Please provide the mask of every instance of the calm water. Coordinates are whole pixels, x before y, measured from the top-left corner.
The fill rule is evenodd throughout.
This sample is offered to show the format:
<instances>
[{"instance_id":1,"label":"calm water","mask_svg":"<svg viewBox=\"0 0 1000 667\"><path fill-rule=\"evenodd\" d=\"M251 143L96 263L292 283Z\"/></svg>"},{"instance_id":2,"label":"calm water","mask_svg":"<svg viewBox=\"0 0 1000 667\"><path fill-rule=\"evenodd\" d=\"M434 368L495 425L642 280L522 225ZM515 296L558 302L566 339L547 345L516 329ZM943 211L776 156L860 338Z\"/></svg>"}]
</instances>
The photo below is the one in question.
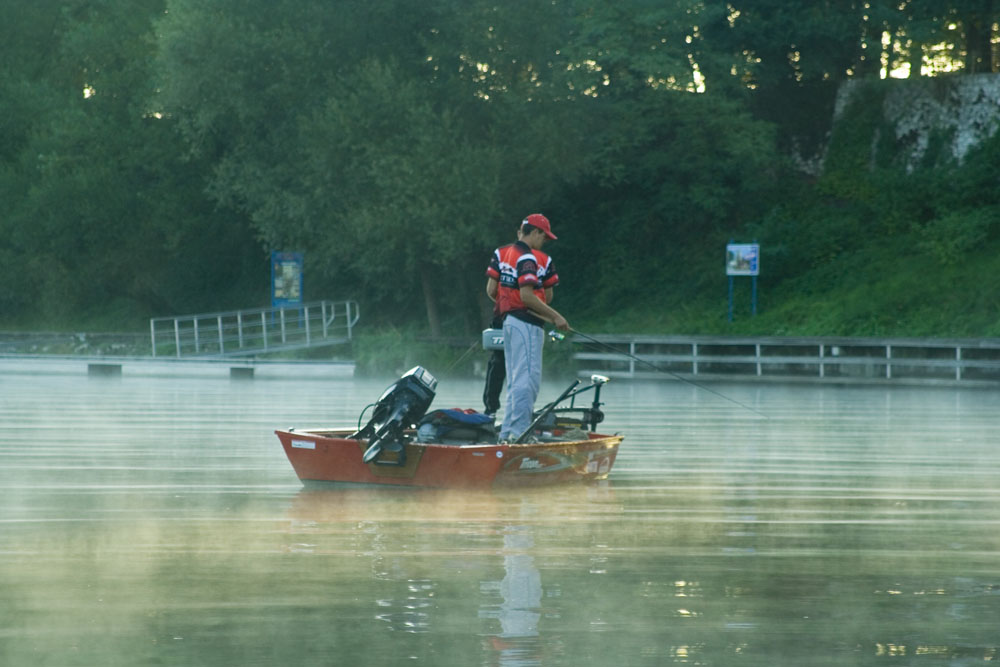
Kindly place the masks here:
<instances>
[{"instance_id":1,"label":"calm water","mask_svg":"<svg viewBox=\"0 0 1000 667\"><path fill-rule=\"evenodd\" d=\"M627 434L611 479L597 486L499 493L302 489L272 432L275 427L351 424L391 381L251 381L9 376L0 377L0 665L19 667L94 665L722 665L972 665L1000 660L1000 406L998 392L976 390L719 386L714 387L770 416L768 420L684 384L613 382L606 387L607 429ZM449 381L440 386L435 407L479 407L480 381ZM549 399L564 387L554 382L542 390Z\"/></svg>"}]
</instances>

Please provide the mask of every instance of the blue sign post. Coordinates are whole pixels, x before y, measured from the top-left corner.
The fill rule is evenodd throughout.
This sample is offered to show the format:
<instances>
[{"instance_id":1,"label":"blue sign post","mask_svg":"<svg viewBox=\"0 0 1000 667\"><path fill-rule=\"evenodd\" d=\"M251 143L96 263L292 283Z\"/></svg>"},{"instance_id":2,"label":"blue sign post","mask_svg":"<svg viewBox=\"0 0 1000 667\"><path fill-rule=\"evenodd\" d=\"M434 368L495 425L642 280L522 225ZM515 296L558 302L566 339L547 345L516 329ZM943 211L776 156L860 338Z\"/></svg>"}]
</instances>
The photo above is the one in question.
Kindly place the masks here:
<instances>
[{"instance_id":1,"label":"blue sign post","mask_svg":"<svg viewBox=\"0 0 1000 667\"><path fill-rule=\"evenodd\" d=\"M749 244L736 244L731 241L726 248L726 269L729 285L728 312L728 321L733 322L733 312L734 276L751 276L752 282L751 313L755 317L757 310L757 277L759 273L759 244L755 243Z\"/></svg>"},{"instance_id":2,"label":"blue sign post","mask_svg":"<svg viewBox=\"0 0 1000 667\"><path fill-rule=\"evenodd\" d=\"M272 307L276 308L292 305L299 305L303 303L303 289L304 255L300 252L287 252L271 251L271 299Z\"/></svg>"}]
</instances>

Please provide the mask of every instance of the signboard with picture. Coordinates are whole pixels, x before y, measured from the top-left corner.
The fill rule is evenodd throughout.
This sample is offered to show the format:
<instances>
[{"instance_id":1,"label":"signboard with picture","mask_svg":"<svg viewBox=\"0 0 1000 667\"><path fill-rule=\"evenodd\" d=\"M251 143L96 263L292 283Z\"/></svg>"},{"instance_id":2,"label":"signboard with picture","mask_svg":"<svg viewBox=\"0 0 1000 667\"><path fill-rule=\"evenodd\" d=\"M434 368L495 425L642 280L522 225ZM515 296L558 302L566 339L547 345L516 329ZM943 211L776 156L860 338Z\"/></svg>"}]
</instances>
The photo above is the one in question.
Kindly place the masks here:
<instances>
[{"instance_id":1,"label":"signboard with picture","mask_svg":"<svg viewBox=\"0 0 1000 667\"><path fill-rule=\"evenodd\" d=\"M759 244L739 244L729 243L726 249L726 267L727 275L734 276L755 276L759 275Z\"/></svg>"},{"instance_id":2,"label":"signboard with picture","mask_svg":"<svg viewBox=\"0 0 1000 667\"><path fill-rule=\"evenodd\" d=\"M297 305L303 303L303 274L304 258L302 252L282 252L274 251L271 255L271 273L272 307L280 307L288 305Z\"/></svg>"}]
</instances>

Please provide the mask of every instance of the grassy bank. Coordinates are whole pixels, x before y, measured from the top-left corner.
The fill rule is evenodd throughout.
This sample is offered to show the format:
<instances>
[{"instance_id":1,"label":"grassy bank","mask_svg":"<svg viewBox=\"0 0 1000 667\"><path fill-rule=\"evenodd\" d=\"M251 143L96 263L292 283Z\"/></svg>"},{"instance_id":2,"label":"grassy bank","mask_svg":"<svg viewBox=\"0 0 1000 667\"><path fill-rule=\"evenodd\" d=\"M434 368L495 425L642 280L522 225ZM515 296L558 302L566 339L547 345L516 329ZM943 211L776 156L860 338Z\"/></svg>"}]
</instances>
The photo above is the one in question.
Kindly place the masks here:
<instances>
[{"instance_id":1,"label":"grassy bank","mask_svg":"<svg viewBox=\"0 0 1000 667\"><path fill-rule=\"evenodd\" d=\"M145 356L150 354L150 342L148 334L126 332L122 333L103 333L39 331L20 331L16 332L0 332L0 353L7 354L74 355L113 356Z\"/></svg>"},{"instance_id":2,"label":"grassy bank","mask_svg":"<svg viewBox=\"0 0 1000 667\"><path fill-rule=\"evenodd\" d=\"M961 263L942 264L901 239L898 243L864 248L841 255L833 262L784 278L770 276L766 244L762 244L762 272L758 280L758 315L751 315L751 278L735 278L733 322L727 320L727 280L720 267L714 290L691 294L668 295L654 303L632 304L606 316L592 314L585 326L596 332L667 334L847 336L948 337L1000 337L1000 244L987 244L965 255Z\"/></svg>"}]
</instances>

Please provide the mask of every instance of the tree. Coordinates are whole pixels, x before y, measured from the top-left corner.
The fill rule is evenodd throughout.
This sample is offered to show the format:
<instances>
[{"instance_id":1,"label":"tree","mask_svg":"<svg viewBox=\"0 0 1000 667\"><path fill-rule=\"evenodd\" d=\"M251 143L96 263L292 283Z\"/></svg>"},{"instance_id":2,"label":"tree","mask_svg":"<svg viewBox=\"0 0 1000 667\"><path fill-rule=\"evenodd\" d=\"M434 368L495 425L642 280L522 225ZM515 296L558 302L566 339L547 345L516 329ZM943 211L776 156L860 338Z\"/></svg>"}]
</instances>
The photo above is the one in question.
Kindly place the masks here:
<instances>
[{"instance_id":1,"label":"tree","mask_svg":"<svg viewBox=\"0 0 1000 667\"><path fill-rule=\"evenodd\" d=\"M993 45L1000 6L993 0L952 0L951 5L954 9L954 15L961 28L964 41L964 70L971 74L997 71L997 64L993 54Z\"/></svg>"},{"instance_id":2,"label":"tree","mask_svg":"<svg viewBox=\"0 0 1000 667\"><path fill-rule=\"evenodd\" d=\"M183 127L195 152L216 163L210 191L220 203L245 211L268 248L295 245L310 253L309 266L320 278L310 284L359 292L395 310L422 301L432 335L440 335L443 319L473 310L483 286L453 279L458 266L464 275L482 275L500 220L506 238L527 211L520 203L531 198L540 207L547 192L577 169L567 147L576 144L575 133L560 121L558 85L543 81L559 68L543 58L555 59L559 48L523 38L521 27L546 25L531 14L512 21L482 2L469 9L457 2L373 4L364 2L250 2L173 0L160 28L161 53L159 63L163 109Z\"/></svg>"},{"instance_id":3,"label":"tree","mask_svg":"<svg viewBox=\"0 0 1000 667\"><path fill-rule=\"evenodd\" d=\"M14 101L26 111L18 117L22 127L8 136L0 182L9 203L2 223L2 269L8 289L2 297L7 322L49 322L49 326L92 321L101 326L136 326L136 318L207 306L216 307L235 291L246 290L256 246L241 220L214 209L204 196L203 164L188 160L179 144L175 124L150 109L151 81L148 68L155 43L150 40L152 19L164 10L159 0L138 0L126 6L111 2L45 4L43 13L25 15L27 33L35 30L50 35L43 64L31 72L38 84L14 84L27 94Z\"/></svg>"}]
</instances>

